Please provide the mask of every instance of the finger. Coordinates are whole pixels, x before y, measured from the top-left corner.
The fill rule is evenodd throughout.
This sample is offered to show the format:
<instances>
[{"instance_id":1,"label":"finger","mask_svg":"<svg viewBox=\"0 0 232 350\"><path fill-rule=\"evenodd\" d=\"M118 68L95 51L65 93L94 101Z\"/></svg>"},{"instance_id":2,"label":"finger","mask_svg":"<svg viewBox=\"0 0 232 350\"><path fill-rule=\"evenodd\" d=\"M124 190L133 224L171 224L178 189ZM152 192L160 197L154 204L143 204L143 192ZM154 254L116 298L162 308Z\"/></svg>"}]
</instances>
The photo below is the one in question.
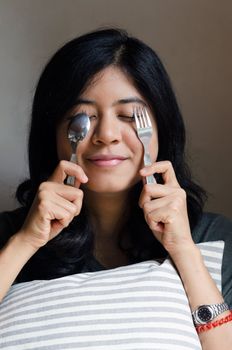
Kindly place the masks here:
<instances>
[{"instance_id":1,"label":"finger","mask_svg":"<svg viewBox=\"0 0 232 350\"><path fill-rule=\"evenodd\" d=\"M45 181L47 182L42 183L39 188L38 191L38 198L51 198L49 197L53 195L53 193L58 195L72 202L76 200L82 193L82 190L79 189L74 187L64 185L63 183L61 184L49 181Z\"/></svg>"},{"instance_id":2,"label":"finger","mask_svg":"<svg viewBox=\"0 0 232 350\"><path fill-rule=\"evenodd\" d=\"M174 186L175 186L179 185L171 162L169 161L158 161L160 162L156 162L149 166L145 167L144 168L140 170L140 175L143 176L147 176L156 173L162 174L162 179L163 177L164 184L168 184Z\"/></svg>"},{"instance_id":3,"label":"finger","mask_svg":"<svg viewBox=\"0 0 232 350\"><path fill-rule=\"evenodd\" d=\"M63 160L61 161L60 161L54 172L49 178L50 181L53 181L59 183L63 183L67 176L75 176L78 181L76 181L75 185L79 187L80 183L85 183L89 180L88 179L82 168L78 165L69 161Z\"/></svg>"},{"instance_id":4,"label":"finger","mask_svg":"<svg viewBox=\"0 0 232 350\"><path fill-rule=\"evenodd\" d=\"M64 227L62 228L67 227L72 220L74 216L70 211L65 209L65 208L58 205L56 205L53 209L54 216L55 216L53 220L57 221ZM53 223L54 222L51 222L51 226Z\"/></svg>"},{"instance_id":5,"label":"finger","mask_svg":"<svg viewBox=\"0 0 232 350\"><path fill-rule=\"evenodd\" d=\"M161 197L163 198L154 199L150 201L148 201L144 203L142 208L144 212L145 213L149 213L160 208L164 207L168 207L171 201L169 197Z\"/></svg>"},{"instance_id":6,"label":"finger","mask_svg":"<svg viewBox=\"0 0 232 350\"><path fill-rule=\"evenodd\" d=\"M77 209L77 214L76 214L77 216L80 212L82 207L83 199L83 195L84 195L83 191L79 190L78 195L77 194L76 199L73 200L73 204L75 205Z\"/></svg>"},{"instance_id":7,"label":"finger","mask_svg":"<svg viewBox=\"0 0 232 350\"><path fill-rule=\"evenodd\" d=\"M187 214L186 211L187 207L186 204L186 198L183 196L178 196L174 195L153 200L149 202L144 203L143 210L145 214L153 212L154 210L163 209L167 212L173 213L171 214L175 216L177 216Z\"/></svg>"},{"instance_id":8,"label":"finger","mask_svg":"<svg viewBox=\"0 0 232 350\"><path fill-rule=\"evenodd\" d=\"M73 216L71 214L69 210L68 210L63 206L61 206L55 202L51 201L51 200L47 198L42 200L41 200L39 204L39 209L42 221L49 221L51 225L53 220L57 220L64 226L67 222L71 220Z\"/></svg>"},{"instance_id":9,"label":"finger","mask_svg":"<svg viewBox=\"0 0 232 350\"><path fill-rule=\"evenodd\" d=\"M165 210L163 209L165 208L160 208L155 210L154 210L146 214L145 215L145 219L151 230L159 232L162 232L164 228L164 225L171 223L172 218L170 217L170 213Z\"/></svg>"},{"instance_id":10,"label":"finger","mask_svg":"<svg viewBox=\"0 0 232 350\"><path fill-rule=\"evenodd\" d=\"M155 200L159 198L165 197L173 195L176 195L177 197L186 198L186 192L180 187L173 187L165 185L159 184L150 185L145 184L142 191L139 199L139 203L138 203L141 208L143 208L144 204L151 201L151 200Z\"/></svg>"},{"instance_id":11,"label":"finger","mask_svg":"<svg viewBox=\"0 0 232 350\"><path fill-rule=\"evenodd\" d=\"M60 206L65 208L65 209L70 211L73 216L79 215L80 212L82 207L83 199L83 191L79 190L74 199L72 199L72 202L70 202L58 196L57 195L57 199L54 200L58 203L59 203Z\"/></svg>"},{"instance_id":12,"label":"finger","mask_svg":"<svg viewBox=\"0 0 232 350\"><path fill-rule=\"evenodd\" d=\"M48 203L43 202L43 206L46 206L47 210L47 214L43 215L46 216L51 221L51 225L54 229L54 223L57 222L63 227L67 227L73 219L74 217L80 213L81 205L81 203L77 206L61 198L57 198L57 201L54 195L54 197L50 200L46 202Z\"/></svg>"},{"instance_id":13,"label":"finger","mask_svg":"<svg viewBox=\"0 0 232 350\"><path fill-rule=\"evenodd\" d=\"M60 207L63 208L69 212L71 217L73 218L74 216L79 215L82 205L82 201L83 197L82 190L81 192L78 196L78 199L76 196L76 199L72 202L69 201L57 195L56 195L51 199L51 203L55 204Z\"/></svg>"}]
</instances>

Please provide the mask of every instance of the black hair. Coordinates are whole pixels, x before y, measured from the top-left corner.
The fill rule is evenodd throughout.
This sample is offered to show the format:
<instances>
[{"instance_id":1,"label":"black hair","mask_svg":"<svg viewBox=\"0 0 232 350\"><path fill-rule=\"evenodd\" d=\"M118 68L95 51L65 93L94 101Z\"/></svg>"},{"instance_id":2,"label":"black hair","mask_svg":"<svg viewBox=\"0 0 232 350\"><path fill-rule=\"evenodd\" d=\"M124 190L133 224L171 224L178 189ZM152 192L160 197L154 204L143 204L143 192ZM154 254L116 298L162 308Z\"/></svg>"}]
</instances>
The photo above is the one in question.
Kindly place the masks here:
<instances>
[{"instance_id":1,"label":"black hair","mask_svg":"<svg viewBox=\"0 0 232 350\"><path fill-rule=\"evenodd\" d=\"M17 198L22 205L29 208L40 184L51 175L58 163L56 144L56 128L63 117L75 104L77 97L82 93L96 73L111 65L115 65L131 78L135 86L148 103L156 118L159 147L158 160L168 160L172 162L180 186L186 191L189 220L192 230L202 214L203 203L206 197L203 189L192 181L190 172L185 160L185 129L182 117L167 73L157 54L142 41L129 35L124 29L103 29L88 33L72 40L59 49L47 64L39 80L35 93L32 111L31 126L28 145L30 178L18 186L16 194ZM39 252L40 262L49 258L54 264L54 270L52 263L47 277L51 278L70 273L78 272L91 254L94 243L94 235L87 219L87 212L84 207L81 214L73 220L69 227L63 230L61 234L51 241ZM131 215L128 220L127 225L133 239L133 247L126 249L131 261L139 261L147 258L164 256L165 252L161 246L154 238L145 222L143 215L137 204L142 185L137 183L131 194Z\"/></svg>"}]
</instances>

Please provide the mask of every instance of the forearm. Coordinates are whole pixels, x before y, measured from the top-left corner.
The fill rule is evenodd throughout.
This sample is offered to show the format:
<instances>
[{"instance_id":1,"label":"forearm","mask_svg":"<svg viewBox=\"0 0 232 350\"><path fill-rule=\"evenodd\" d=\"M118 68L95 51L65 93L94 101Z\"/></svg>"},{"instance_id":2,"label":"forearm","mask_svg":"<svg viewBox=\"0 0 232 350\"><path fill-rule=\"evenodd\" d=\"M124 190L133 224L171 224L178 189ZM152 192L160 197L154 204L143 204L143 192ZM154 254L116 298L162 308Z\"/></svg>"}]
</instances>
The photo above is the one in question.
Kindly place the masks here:
<instances>
[{"instance_id":1,"label":"forearm","mask_svg":"<svg viewBox=\"0 0 232 350\"><path fill-rule=\"evenodd\" d=\"M2 301L8 290L13 283L22 268L31 257L34 253L35 255L36 249L24 240L19 232L10 238L6 245L1 249L0 254L0 302Z\"/></svg>"},{"instance_id":2,"label":"forearm","mask_svg":"<svg viewBox=\"0 0 232 350\"><path fill-rule=\"evenodd\" d=\"M173 259L181 278L188 298L190 307L193 312L199 305L220 303L223 302L223 298L205 266L199 249L195 246L190 246L189 248L185 248L182 252L173 257ZM232 324L231 322L201 333L199 335L203 350L226 350L232 347ZM226 311L220 315L214 320L219 319L228 315L230 311Z\"/></svg>"}]
</instances>

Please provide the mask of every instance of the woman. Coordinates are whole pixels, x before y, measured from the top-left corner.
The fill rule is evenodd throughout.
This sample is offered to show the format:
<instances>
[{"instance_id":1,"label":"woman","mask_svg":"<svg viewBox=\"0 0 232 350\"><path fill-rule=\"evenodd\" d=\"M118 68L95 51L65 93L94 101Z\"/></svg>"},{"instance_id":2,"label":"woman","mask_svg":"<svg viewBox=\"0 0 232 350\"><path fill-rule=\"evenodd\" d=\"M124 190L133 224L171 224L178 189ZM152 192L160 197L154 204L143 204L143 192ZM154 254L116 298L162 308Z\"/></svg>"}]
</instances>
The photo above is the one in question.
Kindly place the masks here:
<instances>
[{"instance_id":1,"label":"woman","mask_svg":"<svg viewBox=\"0 0 232 350\"><path fill-rule=\"evenodd\" d=\"M2 248L0 258L0 299L4 297L11 284L36 279L50 279L80 272L93 271L125 265L149 259L161 259L170 255L182 279L192 312L201 304L223 304L224 300L232 307L232 273L226 263L223 268L223 296L219 292L205 267L195 242L222 239L226 241L225 262L230 258L232 225L226 218L211 214L202 214L204 191L191 180L190 173L184 159L185 132L181 115L165 69L153 50L137 39L130 37L123 30L107 29L86 34L68 43L54 55L43 71L35 93L29 142L30 179L21 184L17 191L17 197L22 207L13 212L1 213L0 226L1 230L0 243ZM152 118L153 132L150 151L152 160L151 166L143 167L143 148L136 134L133 112L137 106L145 106ZM71 149L67 136L70 121L81 112L89 114L91 125L88 135L78 146L77 155L78 165L70 162ZM228 349L228 344L232 344L232 324L227 323L211 332L204 332L199 335L204 349L223 349ZM144 177L154 173L158 184L145 184ZM68 175L76 177L75 187L68 186L65 182ZM229 316L229 311L225 307L215 319Z\"/></svg>"}]
</instances>

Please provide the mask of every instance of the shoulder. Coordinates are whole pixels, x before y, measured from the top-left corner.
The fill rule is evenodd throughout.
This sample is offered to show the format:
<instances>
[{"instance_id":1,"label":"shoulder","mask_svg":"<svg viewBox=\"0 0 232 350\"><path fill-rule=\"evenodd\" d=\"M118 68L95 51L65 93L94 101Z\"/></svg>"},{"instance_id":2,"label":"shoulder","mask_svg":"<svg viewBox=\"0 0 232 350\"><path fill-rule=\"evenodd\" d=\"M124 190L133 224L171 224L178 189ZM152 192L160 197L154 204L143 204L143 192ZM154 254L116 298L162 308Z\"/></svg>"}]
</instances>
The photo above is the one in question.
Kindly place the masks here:
<instances>
[{"instance_id":1,"label":"shoulder","mask_svg":"<svg viewBox=\"0 0 232 350\"><path fill-rule=\"evenodd\" d=\"M202 217L193 231L192 234L195 243L215 241L221 240L225 242L222 264L222 289L223 295L228 304L232 309L232 221L224 216L222 215L211 213L205 213ZM211 260L215 258L212 250L212 255L210 258Z\"/></svg>"},{"instance_id":2,"label":"shoulder","mask_svg":"<svg viewBox=\"0 0 232 350\"><path fill-rule=\"evenodd\" d=\"M196 244L197 243L207 241L220 240L229 241L227 240L232 240L232 221L228 218L222 215L208 212L209 213L204 213L201 218L198 222L192 233L193 238Z\"/></svg>"},{"instance_id":3,"label":"shoulder","mask_svg":"<svg viewBox=\"0 0 232 350\"><path fill-rule=\"evenodd\" d=\"M22 207L16 209L12 211L8 211L2 212L0 214L0 247L2 247L12 235L16 233L21 227L26 217L27 213L27 212L26 208Z\"/></svg>"}]
</instances>

